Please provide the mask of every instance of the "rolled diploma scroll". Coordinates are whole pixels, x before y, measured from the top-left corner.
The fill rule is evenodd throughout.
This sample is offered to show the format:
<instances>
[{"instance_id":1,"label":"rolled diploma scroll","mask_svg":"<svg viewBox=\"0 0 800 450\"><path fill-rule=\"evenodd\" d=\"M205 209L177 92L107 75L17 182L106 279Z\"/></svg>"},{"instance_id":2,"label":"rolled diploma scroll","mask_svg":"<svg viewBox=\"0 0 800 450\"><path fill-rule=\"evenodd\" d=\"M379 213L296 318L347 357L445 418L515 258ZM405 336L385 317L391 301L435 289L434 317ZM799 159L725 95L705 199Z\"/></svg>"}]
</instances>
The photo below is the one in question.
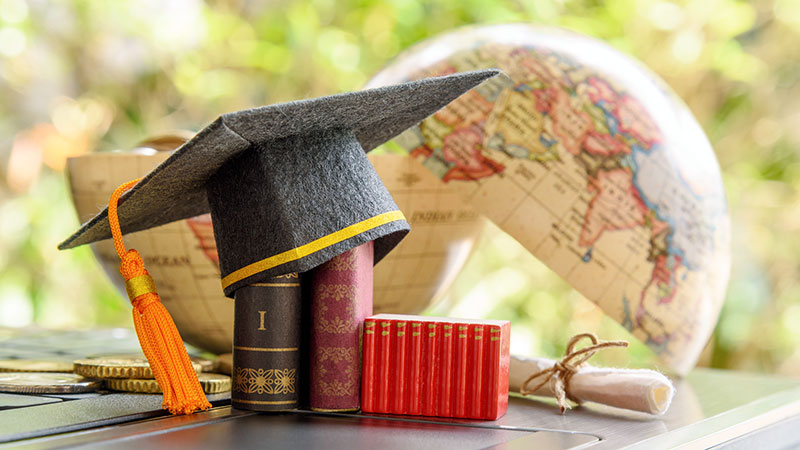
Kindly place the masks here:
<instances>
[{"instance_id":1,"label":"rolled diploma scroll","mask_svg":"<svg viewBox=\"0 0 800 450\"><path fill-rule=\"evenodd\" d=\"M584 363L569 381L568 391L572 397L582 402L589 401L626 409L662 415L670 406L675 390L670 380L660 372L642 369L598 368ZM549 368L555 364L554 360L539 358L528 358L511 355L510 362L509 386L511 391L518 392L530 375ZM532 395L554 397L553 384L555 380L551 380L535 391ZM534 380L528 387L534 387L538 381Z\"/></svg>"}]
</instances>

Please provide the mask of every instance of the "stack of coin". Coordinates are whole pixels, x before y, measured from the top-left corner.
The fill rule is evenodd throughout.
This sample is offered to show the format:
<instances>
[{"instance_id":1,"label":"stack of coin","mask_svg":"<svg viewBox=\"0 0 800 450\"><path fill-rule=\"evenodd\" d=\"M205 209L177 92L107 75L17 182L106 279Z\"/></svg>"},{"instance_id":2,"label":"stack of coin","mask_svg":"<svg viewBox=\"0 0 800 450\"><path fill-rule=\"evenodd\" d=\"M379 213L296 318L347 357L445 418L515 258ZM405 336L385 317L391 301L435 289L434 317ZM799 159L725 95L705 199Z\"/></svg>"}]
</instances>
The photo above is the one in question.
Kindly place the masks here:
<instances>
[{"instance_id":1,"label":"stack of coin","mask_svg":"<svg viewBox=\"0 0 800 450\"><path fill-rule=\"evenodd\" d=\"M66 394L90 392L94 391L102 387L102 380L88 379L79 375L68 373L42 372L4 372L0 374L0 392L7 392L29 394Z\"/></svg>"},{"instance_id":2,"label":"stack of coin","mask_svg":"<svg viewBox=\"0 0 800 450\"><path fill-rule=\"evenodd\" d=\"M0 361L0 392L31 394L65 394L82 393L94 391L102 387L102 381L83 377L72 373L72 363L54 359L8 359Z\"/></svg>"},{"instance_id":3,"label":"stack of coin","mask_svg":"<svg viewBox=\"0 0 800 450\"><path fill-rule=\"evenodd\" d=\"M103 379L109 389L128 392L147 393L161 393L149 364L145 358L132 356L112 356L90 359L78 360L74 361L74 369L75 373L83 376ZM225 375L201 373L203 366L213 368L213 362L207 360L199 361L203 358L193 358L192 364L205 393L210 394L231 391L231 382L229 377Z\"/></svg>"},{"instance_id":4,"label":"stack of coin","mask_svg":"<svg viewBox=\"0 0 800 450\"><path fill-rule=\"evenodd\" d=\"M110 379L106 380L106 386L112 390L141 393L160 393L162 392L155 379L124 379L119 378L115 379ZM198 379L203 389L206 394L213 394L231 391L231 380L229 376L221 374L209 373L198 373Z\"/></svg>"}]
</instances>

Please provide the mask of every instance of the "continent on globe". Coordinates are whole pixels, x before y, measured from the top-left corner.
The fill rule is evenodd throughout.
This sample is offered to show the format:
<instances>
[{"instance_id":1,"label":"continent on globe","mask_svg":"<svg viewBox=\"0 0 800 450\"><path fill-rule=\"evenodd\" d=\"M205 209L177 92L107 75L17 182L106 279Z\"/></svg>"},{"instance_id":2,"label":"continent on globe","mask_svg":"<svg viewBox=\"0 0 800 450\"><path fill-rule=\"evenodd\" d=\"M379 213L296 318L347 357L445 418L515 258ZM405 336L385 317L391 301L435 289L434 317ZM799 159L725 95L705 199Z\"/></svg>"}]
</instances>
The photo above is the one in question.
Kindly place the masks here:
<instances>
[{"instance_id":1,"label":"continent on globe","mask_svg":"<svg viewBox=\"0 0 800 450\"><path fill-rule=\"evenodd\" d=\"M645 225L648 209L640 197L633 184L632 173L627 169L622 168L613 170L601 170L597 172L596 177L588 177L589 183L587 189L592 195L583 223L578 243L583 247L591 247L601 236L603 232L621 230Z\"/></svg>"},{"instance_id":2,"label":"continent on globe","mask_svg":"<svg viewBox=\"0 0 800 450\"><path fill-rule=\"evenodd\" d=\"M371 80L370 87L464 70L498 67L508 74L481 85L397 138L397 142L446 184L454 186L469 203L511 235L578 290L652 348L677 372L686 373L695 363L715 324L725 293L730 264L730 224L719 168L707 139L683 103L660 80L636 62L599 41L561 30L515 24L468 27L430 39L405 52Z\"/></svg>"}]
</instances>

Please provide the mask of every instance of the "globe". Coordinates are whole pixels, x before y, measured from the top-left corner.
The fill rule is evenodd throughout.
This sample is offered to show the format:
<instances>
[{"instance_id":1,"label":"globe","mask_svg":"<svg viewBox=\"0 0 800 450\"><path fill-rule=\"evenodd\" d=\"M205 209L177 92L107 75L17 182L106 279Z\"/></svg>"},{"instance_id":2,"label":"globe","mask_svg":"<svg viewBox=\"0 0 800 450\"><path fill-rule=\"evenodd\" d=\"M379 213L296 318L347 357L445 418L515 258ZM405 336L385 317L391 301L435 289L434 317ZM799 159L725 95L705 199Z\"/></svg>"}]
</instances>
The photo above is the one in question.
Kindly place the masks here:
<instances>
[{"instance_id":1,"label":"globe","mask_svg":"<svg viewBox=\"0 0 800 450\"><path fill-rule=\"evenodd\" d=\"M465 204L453 188L443 183L414 159L399 154L370 154L369 158L412 226L412 230L400 244L374 268L374 309L376 313L385 312L408 314L418 313L441 298L465 262L477 237L485 226L485 220L473 209ZM170 313L183 339L194 346L215 353L231 352L233 335L233 302L222 294L217 252L210 215L203 215L125 236L126 247L138 249L156 283L162 302ZM168 157L171 149L180 145L186 136L155 138L136 151L94 153L70 159L67 166L73 200L80 220L85 222L103 209L114 189L123 182L143 176ZM125 293L125 285L119 273L119 260L111 240L92 243L92 248L102 266L121 292Z\"/></svg>"},{"instance_id":2,"label":"globe","mask_svg":"<svg viewBox=\"0 0 800 450\"><path fill-rule=\"evenodd\" d=\"M677 373L685 373L694 365L716 323L722 305L730 269L730 221L718 163L706 136L686 106L660 79L636 61L598 40L562 30L519 24L465 27L422 42L399 56L369 82L368 88L419 78L490 67L501 68L507 76L494 77L395 139L408 154L455 191L473 208L485 215L615 320L648 345Z\"/></svg>"}]
</instances>

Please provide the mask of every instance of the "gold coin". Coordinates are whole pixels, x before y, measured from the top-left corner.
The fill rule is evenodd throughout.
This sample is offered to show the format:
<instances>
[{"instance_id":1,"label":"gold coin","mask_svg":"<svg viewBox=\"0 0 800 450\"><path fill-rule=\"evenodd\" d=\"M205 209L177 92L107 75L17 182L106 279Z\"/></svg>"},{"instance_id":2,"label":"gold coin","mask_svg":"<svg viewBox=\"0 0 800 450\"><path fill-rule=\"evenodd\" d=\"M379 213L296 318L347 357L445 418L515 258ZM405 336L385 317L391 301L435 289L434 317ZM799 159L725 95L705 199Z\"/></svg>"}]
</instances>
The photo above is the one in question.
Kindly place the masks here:
<instances>
[{"instance_id":1,"label":"gold coin","mask_svg":"<svg viewBox=\"0 0 800 450\"><path fill-rule=\"evenodd\" d=\"M216 361L210 359L197 356L189 356L191 362L193 363L200 364L202 372L215 372L216 366ZM145 356L141 353L131 353L129 354L121 354L103 355L102 358L125 359L126 360L132 359L139 360L146 360ZM94 359L101 358L100 356L91 356L90 359ZM69 371L72 371L73 364L71 362Z\"/></svg>"},{"instance_id":2,"label":"gold coin","mask_svg":"<svg viewBox=\"0 0 800 450\"><path fill-rule=\"evenodd\" d=\"M109 389L120 391L142 393L160 393L162 392L155 379L107 379L106 384ZM229 376L220 374L208 373L199 373L198 378L203 390L207 394L213 394L231 391L231 380Z\"/></svg>"},{"instance_id":3,"label":"gold coin","mask_svg":"<svg viewBox=\"0 0 800 450\"><path fill-rule=\"evenodd\" d=\"M0 360L0 372L48 372L69 373L73 372L73 366L72 362L59 360L25 359L9 359L5 360Z\"/></svg>"},{"instance_id":4,"label":"gold coin","mask_svg":"<svg viewBox=\"0 0 800 450\"><path fill-rule=\"evenodd\" d=\"M78 393L94 391L102 387L102 380L88 379L76 374L68 373L36 372L6 372L0 374L0 392L7 392L31 394L41 394Z\"/></svg>"},{"instance_id":5,"label":"gold coin","mask_svg":"<svg viewBox=\"0 0 800 450\"><path fill-rule=\"evenodd\" d=\"M219 356L217 363L219 372L224 373L230 375L232 372L232 353L227 353Z\"/></svg>"},{"instance_id":6,"label":"gold coin","mask_svg":"<svg viewBox=\"0 0 800 450\"><path fill-rule=\"evenodd\" d=\"M100 357L102 358L78 360L74 361L74 372L85 377L108 379L114 378L145 379L153 379L154 376L147 360L141 357ZM201 365L196 363L192 362L192 365L196 373L201 373Z\"/></svg>"}]
</instances>

